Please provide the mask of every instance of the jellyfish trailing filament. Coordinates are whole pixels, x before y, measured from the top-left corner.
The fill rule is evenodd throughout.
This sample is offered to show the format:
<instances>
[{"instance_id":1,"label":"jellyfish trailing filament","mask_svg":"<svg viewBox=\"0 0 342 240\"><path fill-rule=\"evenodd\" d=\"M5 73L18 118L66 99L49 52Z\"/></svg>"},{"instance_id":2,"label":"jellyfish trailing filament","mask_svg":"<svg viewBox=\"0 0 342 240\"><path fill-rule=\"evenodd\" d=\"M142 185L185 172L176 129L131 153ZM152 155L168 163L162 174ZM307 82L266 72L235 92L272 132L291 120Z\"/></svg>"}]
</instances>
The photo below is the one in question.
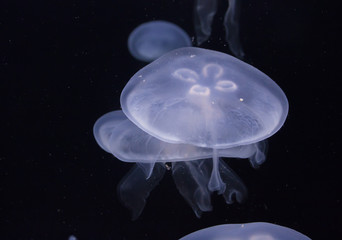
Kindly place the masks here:
<instances>
[{"instance_id":1,"label":"jellyfish trailing filament","mask_svg":"<svg viewBox=\"0 0 342 240\"><path fill-rule=\"evenodd\" d=\"M244 57L244 52L241 45L240 36L240 16L241 0L228 0L228 8L224 17L223 24L225 31L225 38L232 53L237 57L241 59ZM200 45L209 39L212 31L212 26L214 17L217 11L218 0L195 0L194 4L194 21L197 45Z\"/></svg>"}]
</instances>

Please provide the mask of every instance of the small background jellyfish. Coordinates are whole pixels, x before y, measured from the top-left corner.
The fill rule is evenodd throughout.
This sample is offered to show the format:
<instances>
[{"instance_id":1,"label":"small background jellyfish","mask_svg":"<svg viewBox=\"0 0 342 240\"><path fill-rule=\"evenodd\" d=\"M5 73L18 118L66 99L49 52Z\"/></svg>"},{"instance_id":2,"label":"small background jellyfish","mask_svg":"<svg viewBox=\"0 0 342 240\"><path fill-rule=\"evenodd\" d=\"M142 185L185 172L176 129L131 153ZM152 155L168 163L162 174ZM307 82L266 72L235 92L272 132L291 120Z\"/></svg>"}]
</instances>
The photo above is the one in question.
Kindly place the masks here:
<instances>
[{"instance_id":1,"label":"small background jellyfish","mask_svg":"<svg viewBox=\"0 0 342 240\"><path fill-rule=\"evenodd\" d=\"M77 240L77 239L74 235L70 235L68 239L69 240Z\"/></svg>"},{"instance_id":2,"label":"small background jellyfish","mask_svg":"<svg viewBox=\"0 0 342 240\"><path fill-rule=\"evenodd\" d=\"M135 28L129 36L128 41L128 47L130 52L132 56L141 61L150 62L156 59L166 53L172 50L183 47L188 47L192 45L190 38L186 32L178 26L170 22L164 21L152 21L142 24Z\"/></svg>"},{"instance_id":3,"label":"small background jellyfish","mask_svg":"<svg viewBox=\"0 0 342 240\"><path fill-rule=\"evenodd\" d=\"M199 230L183 237L179 240L312 240L306 236L301 233L289 228L274 224L263 222L252 222L254 223L234 224L229 224L219 225Z\"/></svg>"},{"instance_id":4,"label":"small background jellyfish","mask_svg":"<svg viewBox=\"0 0 342 240\"><path fill-rule=\"evenodd\" d=\"M220 0L195 0L194 11L194 21L196 37L197 44L200 45L206 41L207 41L212 32L212 28L213 20L217 11L218 1ZM232 52L236 57L240 58L244 58L244 53L241 45L240 38L240 28L239 24L240 20L240 10L241 0L228 0L229 5L224 18L223 25L225 29L225 37L229 47Z\"/></svg>"},{"instance_id":5,"label":"small background jellyfish","mask_svg":"<svg viewBox=\"0 0 342 240\"><path fill-rule=\"evenodd\" d=\"M240 202L246 197L246 190L242 182L220 157L249 158L252 166L257 167L265 160L266 145L264 140L279 130L287 116L288 104L285 94L269 77L253 67L227 54L198 48L180 48L166 54L137 72L126 85L121 94L122 111L116 111L104 115L94 124L94 135L99 145L106 151L125 162L136 162L137 164L119 185L119 195L123 203L132 210L134 220L140 215L151 191L163 177L166 166L158 163L172 162L173 177L179 191L191 206L196 215L200 218L202 211L211 211L210 195L215 191L223 196L228 205L236 200Z\"/></svg>"}]
</instances>

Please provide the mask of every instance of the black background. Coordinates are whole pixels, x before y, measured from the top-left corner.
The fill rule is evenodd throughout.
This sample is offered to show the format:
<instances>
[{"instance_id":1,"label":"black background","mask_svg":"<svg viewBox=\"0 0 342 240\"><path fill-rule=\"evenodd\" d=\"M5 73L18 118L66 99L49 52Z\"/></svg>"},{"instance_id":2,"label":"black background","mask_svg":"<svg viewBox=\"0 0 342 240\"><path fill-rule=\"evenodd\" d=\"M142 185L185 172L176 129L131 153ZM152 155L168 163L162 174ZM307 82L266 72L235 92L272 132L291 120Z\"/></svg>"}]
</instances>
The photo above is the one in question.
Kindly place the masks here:
<instances>
[{"instance_id":1,"label":"black background","mask_svg":"<svg viewBox=\"0 0 342 240\"><path fill-rule=\"evenodd\" d=\"M121 162L99 148L92 135L92 127L97 118L109 111L120 109L119 97L122 89L131 76L146 64L133 59L127 49L127 39L130 32L140 23L159 19L171 21L182 27L190 36L194 37L193 18L193 0L115 0L107 1L71 0L67 1L3 1L0 7L1 53L1 106L0 197L0 239L67 239L72 233L79 239L167 239L174 240L196 230L218 224L263 221L274 223L296 229L314 239L328 239L341 234L341 198L337 196L340 192L341 158L340 152L341 94L341 62L337 36L341 29L337 17L339 9L330 1L285 1L275 0L255 1L249 0L243 1L241 20L241 39L246 55L245 61L251 64L267 74L278 83L287 95L290 105L289 115L283 128L269 140L268 160L257 170L253 169L246 160L231 159L227 161L249 188L249 197L244 204L225 205L222 196L213 195L213 211L205 214L198 220L191 209L177 191L170 173L166 174L160 185L151 193L143 213L137 221L131 222L128 210L121 205L116 194L116 185L132 165ZM220 1L220 7L215 19L212 37L202 47L230 53L223 36L222 18L227 7L226 1Z\"/></svg>"}]
</instances>

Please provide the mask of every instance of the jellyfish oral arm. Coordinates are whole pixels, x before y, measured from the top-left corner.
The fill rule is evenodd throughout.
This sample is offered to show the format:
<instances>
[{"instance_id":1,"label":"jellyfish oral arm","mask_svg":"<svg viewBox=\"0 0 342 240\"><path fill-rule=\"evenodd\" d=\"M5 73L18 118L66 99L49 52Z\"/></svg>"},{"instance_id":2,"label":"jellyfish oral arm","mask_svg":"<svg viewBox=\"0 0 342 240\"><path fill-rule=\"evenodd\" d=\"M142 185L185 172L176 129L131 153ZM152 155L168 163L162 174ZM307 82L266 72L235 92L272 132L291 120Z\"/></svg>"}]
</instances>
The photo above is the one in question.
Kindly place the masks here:
<instances>
[{"instance_id":1,"label":"jellyfish oral arm","mask_svg":"<svg viewBox=\"0 0 342 240\"><path fill-rule=\"evenodd\" d=\"M146 201L151 192L159 183L163 177L166 170L163 164L158 163L154 165L153 171L150 174L149 178L146 178L146 172L140 166L136 164L124 177L119 184L117 189L119 198L123 205L130 209L132 214L132 220L136 220L140 215L145 207Z\"/></svg>"},{"instance_id":2,"label":"jellyfish oral arm","mask_svg":"<svg viewBox=\"0 0 342 240\"><path fill-rule=\"evenodd\" d=\"M253 168L257 168L266 160L266 156L268 147L268 143L267 139L254 144L253 143L254 150L254 154L248 158Z\"/></svg>"},{"instance_id":3,"label":"jellyfish oral arm","mask_svg":"<svg viewBox=\"0 0 342 240\"><path fill-rule=\"evenodd\" d=\"M217 152L218 151L217 149L213 149L213 156L212 160L213 162L213 166L211 176L208 184L208 188L211 192L218 191L219 194L222 194L225 190L226 186L224 182L222 181L219 170L219 160Z\"/></svg>"},{"instance_id":4,"label":"jellyfish oral arm","mask_svg":"<svg viewBox=\"0 0 342 240\"><path fill-rule=\"evenodd\" d=\"M152 176L150 175L152 175L155 164L155 161L148 163L144 163L138 162L136 163L144 173L147 180L148 179Z\"/></svg>"},{"instance_id":5,"label":"jellyfish oral arm","mask_svg":"<svg viewBox=\"0 0 342 240\"><path fill-rule=\"evenodd\" d=\"M213 159L203 159L188 161L172 162L172 172L173 178L178 190L191 207L198 218L202 216L202 212L207 212L212 210L211 199L211 195L213 191L219 191L219 194L222 194L227 204L231 204L236 201L240 203L247 197L247 190L240 178L229 167L222 159L217 158L217 170L215 178L217 179L211 181L216 184L219 183L221 188L216 187L212 190L208 189L210 179L213 174Z\"/></svg>"},{"instance_id":6,"label":"jellyfish oral arm","mask_svg":"<svg viewBox=\"0 0 342 240\"><path fill-rule=\"evenodd\" d=\"M200 218L203 212L212 211L211 198L211 193L207 187L210 175L210 168L209 159L201 159L193 161L188 161L172 162L172 172L173 178L179 192L184 198L191 207L197 217Z\"/></svg>"}]
</instances>

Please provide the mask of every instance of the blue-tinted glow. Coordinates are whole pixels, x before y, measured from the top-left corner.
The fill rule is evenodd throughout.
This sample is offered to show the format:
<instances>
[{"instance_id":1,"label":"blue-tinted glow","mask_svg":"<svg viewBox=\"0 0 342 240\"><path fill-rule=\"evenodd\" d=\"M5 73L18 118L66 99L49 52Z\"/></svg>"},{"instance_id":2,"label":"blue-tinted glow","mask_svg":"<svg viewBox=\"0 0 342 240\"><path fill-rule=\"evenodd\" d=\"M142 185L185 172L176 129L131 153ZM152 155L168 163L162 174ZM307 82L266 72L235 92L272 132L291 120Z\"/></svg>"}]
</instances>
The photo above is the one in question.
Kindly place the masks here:
<instances>
[{"instance_id":1,"label":"blue-tinted glow","mask_svg":"<svg viewBox=\"0 0 342 240\"><path fill-rule=\"evenodd\" d=\"M292 229L274 224L262 222L254 222L256 223L236 224L231 224L219 225L203 229L190 234L180 239L181 240L310 240L310 238Z\"/></svg>"}]
</instances>

